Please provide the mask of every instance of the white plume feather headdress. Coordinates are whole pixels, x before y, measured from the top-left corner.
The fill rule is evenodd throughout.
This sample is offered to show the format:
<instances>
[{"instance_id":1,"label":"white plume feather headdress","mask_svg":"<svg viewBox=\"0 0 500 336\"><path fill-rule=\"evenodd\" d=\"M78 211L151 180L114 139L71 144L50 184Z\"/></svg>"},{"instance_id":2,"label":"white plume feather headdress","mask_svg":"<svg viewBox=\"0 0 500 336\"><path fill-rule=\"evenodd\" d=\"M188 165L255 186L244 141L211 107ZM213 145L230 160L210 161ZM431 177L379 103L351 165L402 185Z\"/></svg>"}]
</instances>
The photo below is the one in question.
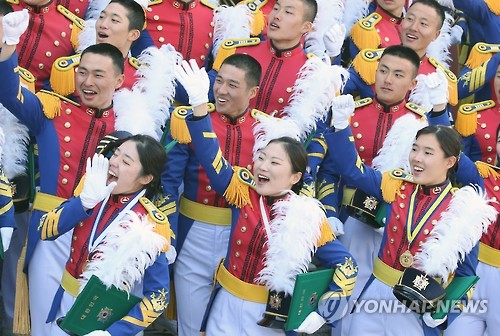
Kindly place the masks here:
<instances>
[{"instance_id":1,"label":"white plume feather headdress","mask_svg":"<svg viewBox=\"0 0 500 336\"><path fill-rule=\"evenodd\" d=\"M327 32L332 25L336 23L341 24L342 22L344 11L344 0L317 0L318 12L315 19L313 23L313 32L310 34L318 33L321 37Z\"/></svg>"},{"instance_id":2,"label":"white plume feather headdress","mask_svg":"<svg viewBox=\"0 0 500 336\"><path fill-rule=\"evenodd\" d=\"M154 263L157 257L168 242L166 238L161 235L154 232L154 224L150 222L147 215L141 216L132 211L128 211L125 218L109 231L104 240L98 246L94 257L88 264L88 266L81 276L81 290L92 275L97 276L108 288L113 285L128 292L132 290L134 283L142 281L146 269Z\"/></svg>"},{"instance_id":3,"label":"white plume feather headdress","mask_svg":"<svg viewBox=\"0 0 500 336\"><path fill-rule=\"evenodd\" d=\"M224 6L217 7L214 11L214 15L213 20L214 24L213 47L212 53L215 58L221 45L224 40L232 38L246 38L250 37L253 20L253 16L248 7L243 5L231 6Z\"/></svg>"},{"instance_id":4,"label":"white plume feather headdress","mask_svg":"<svg viewBox=\"0 0 500 336\"><path fill-rule=\"evenodd\" d=\"M260 150L267 146L271 140L286 136L294 139L300 141L299 135L301 131L299 126L293 119L282 119L271 116L263 115L256 115L257 122L253 128L253 132L255 140L253 149L254 161L256 160Z\"/></svg>"},{"instance_id":5,"label":"white plume feather headdress","mask_svg":"<svg viewBox=\"0 0 500 336\"><path fill-rule=\"evenodd\" d=\"M433 41L429 45L427 49L426 54L428 57L432 57L444 65L449 69L449 62L451 61L450 52L449 50L452 44L451 29L454 19L449 13L445 13L445 19L442 27L440 31L440 35Z\"/></svg>"},{"instance_id":6,"label":"white plume feather headdress","mask_svg":"<svg viewBox=\"0 0 500 336\"><path fill-rule=\"evenodd\" d=\"M417 133L420 129L428 125L426 118L416 118L412 113L408 113L396 120L387 134L384 140L382 148L378 152L377 156L372 160L372 167L380 172L384 172L399 168L410 172L409 155Z\"/></svg>"},{"instance_id":7,"label":"white plume feather headdress","mask_svg":"<svg viewBox=\"0 0 500 336\"><path fill-rule=\"evenodd\" d=\"M115 123L115 129L120 130L127 131L133 134L147 134L159 140L162 133L161 126L164 126L169 117L169 109L175 95L175 68L179 63L181 59L181 55L170 45L163 45L160 49L153 47L149 47L142 52L138 59L141 64L135 75L140 78L131 89L123 89L114 94L114 110L117 116Z\"/></svg>"},{"instance_id":8,"label":"white plume feather headdress","mask_svg":"<svg viewBox=\"0 0 500 336\"><path fill-rule=\"evenodd\" d=\"M488 199L485 192L478 186L465 186L455 192L446 211L441 214L441 217L420 249L415 255L414 266L429 275L440 277L446 281L449 275L454 272L458 265L479 241L483 233L486 233L489 226L496 218L498 213L494 207L489 204L493 201Z\"/></svg>"},{"instance_id":9,"label":"white plume feather headdress","mask_svg":"<svg viewBox=\"0 0 500 336\"><path fill-rule=\"evenodd\" d=\"M315 199L304 196L300 196L290 191L287 199L275 203L272 208L272 212L275 216L270 223L270 235L267 241L268 248L265 254L264 267L259 273L258 282L265 285L269 290L283 291L287 294L292 294L297 274L307 272L311 259L317 248L321 235L321 228L326 219L321 203Z\"/></svg>"},{"instance_id":10,"label":"white plume feather headdress","mask_svg":"<svg viewBox=\"0 0 500 336\"><path fill-rule=\"evenodd\" d=\"M29 133L28 128L24 125L3 106L0 103L0 120L2 121L1 126L2 127L6 145L0 145L0 161L3 166L4 171L8 179L11 179L20 174L26 171L27 154L29 141Z\"/></svg>"},{"instance_id":11,"label":"white plume feather headdress","mask_svg":"<svg viewBox=\"0 0 500 336\"><path fill-rule=\"evenodd\" d=\"M96 44L96 20L94 19L89 19L85 21L85 23L84 27L78 36L78 42L77 53L81 53L88 47L92 45Z\"/></svg>"},{"instance_id":12,"label":"white plume feather headdress","mask_svg":"<svg viewBox=\"0 0 500 336\"><path fill-rule=\"evenodd\" d=\"M346 34L345 38L348 38L352 27L357 21L363 18L368 15L368 11L371 0L346 0L345 6L344 13L343 21L346 28Z\"/></svg>"}]
</instances>

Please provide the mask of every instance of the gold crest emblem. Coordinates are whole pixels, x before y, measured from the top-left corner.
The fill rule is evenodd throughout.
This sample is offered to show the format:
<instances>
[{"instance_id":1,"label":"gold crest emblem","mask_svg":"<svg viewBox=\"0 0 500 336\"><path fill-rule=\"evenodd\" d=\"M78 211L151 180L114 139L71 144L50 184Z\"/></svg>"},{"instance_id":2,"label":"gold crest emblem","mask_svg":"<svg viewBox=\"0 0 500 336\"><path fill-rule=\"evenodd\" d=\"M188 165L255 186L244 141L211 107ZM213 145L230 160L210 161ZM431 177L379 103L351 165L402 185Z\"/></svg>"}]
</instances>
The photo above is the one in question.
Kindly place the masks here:
<instances>
[{"instance_id":1,"label":"gold crest emblem","mask_svg":"<svg viewBox=\"0 0 500 336\"><path fill-rule=\"evenodd\" d=\"M279 310L281 306L282 300L283 299L279 296L280 295L276 293L272 295L271 295L269 299L269 305L272 309Z\"/></svg>"},{"instance_id":2,"label":"gold crest emblem","mask_svg":"<svg viewBox=\"0 0 500 336\"><path fill-rule=\"evenodd\" d=\"M363 203L365 207L366 208L371 211L372 211L377 208L378 202L375 198L371 196L367 196Z\"/></svg>"},{"instance_id":3,"label":"gold crest emblem","mask_svg":"<svg viewBox=\"0 0 500 336\"><path fill-rule=\"evenodd\" d=\"M113 314L113 310L107 307L103 308L101 308L101 309L97 316L99 322L104 322L108 320L112 315Z\"/></svg>"},{"instance_id":4,"label":"gold crest emblem","mask_svg":"<svg viewBox=\"0 0 500 336\"><path fill-rule=\"evenodd\" d=\"M429 282L426 275L417 275L413 282L414 287L420 290L425 290L426 288L429 284Z\"/></svg>"}]
</instances>

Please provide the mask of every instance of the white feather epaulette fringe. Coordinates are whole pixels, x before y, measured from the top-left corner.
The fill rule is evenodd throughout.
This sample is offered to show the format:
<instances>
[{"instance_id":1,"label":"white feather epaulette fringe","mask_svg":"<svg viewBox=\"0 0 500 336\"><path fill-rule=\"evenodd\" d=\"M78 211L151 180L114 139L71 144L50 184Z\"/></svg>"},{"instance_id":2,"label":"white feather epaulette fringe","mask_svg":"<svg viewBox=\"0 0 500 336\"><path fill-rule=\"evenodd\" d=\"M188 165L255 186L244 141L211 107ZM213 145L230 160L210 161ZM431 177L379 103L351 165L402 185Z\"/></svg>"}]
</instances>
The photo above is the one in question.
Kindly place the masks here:
<instances>
[{"instance_id":1,"label":"white feather epaulette fringe","mask_svg":"<svg viewBox=\"0 0 500 336\"><path fill-rule=\"evenodd\" d=\"M253 18L250 11L246 5L241 5L228 7L227 5L217 7L214 11L214 15L213 20L214 24L213 47L212 53L215 58L221 45L224 40L232 38L236 39L243 38L249 38L251 34L251 29L253 22Z\"/></svg>"},{"instance_id":2,"label":"white feather epaulette fringe","mask_svg":"<svg viewBox=\"0 0 500 336\"><path fill-rule=\"evenodd\" d=\"M0 145L0 162L8 179L11 179L20 174L26 172L27 155L29 140L29 133L28 128L24 125L1 104L0 105L0 117L1 123L0 125L3 130L4 140L2 145Z\"/></svg>"},{"instance_id":3,"label":"white feather epaulette fringe","mask_svg":"<svg viewBox=\"0 0 500 336\"><path fill-rule=\"evenodd\" d=\"M81 53L88 47L96 44L97 35L96 34L96 20L94 19L90 19L85 21L85 25L83 30L78 34L78 40L77 53Z\"/></svg>"},{"instance_id":4,"label":"white feather epaulette fringe","mask_svg":"<svg viewBox=\"0 0 500 336\"><path fill-rule=\"evenodd\" d=\"M346 0L345 6L344 13L343 21L346 28L346 34L345 38L349 37L352 26L359 20L363 18L368 15L369 6L372 0Z\"/></svg>"}]
</instances>

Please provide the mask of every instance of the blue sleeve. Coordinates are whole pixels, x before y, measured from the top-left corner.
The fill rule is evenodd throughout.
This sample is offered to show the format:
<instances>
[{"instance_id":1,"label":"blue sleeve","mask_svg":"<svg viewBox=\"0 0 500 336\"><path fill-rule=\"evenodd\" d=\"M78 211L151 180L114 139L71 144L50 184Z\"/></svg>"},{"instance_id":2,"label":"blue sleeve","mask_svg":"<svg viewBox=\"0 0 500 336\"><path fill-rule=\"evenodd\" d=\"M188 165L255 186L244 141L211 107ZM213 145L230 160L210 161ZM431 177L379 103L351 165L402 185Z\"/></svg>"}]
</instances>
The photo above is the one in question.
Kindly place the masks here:
<instances>
[{"instance_id":1,"label":"blue sleeve","mask_svg":"<svg viewBox=\"0 0 500 336\"><path fill-rule=\"evenodd\" d=\"M53 240L72 229L80 222L91 216L92 211L86 212L79 197L72 197L53 210L43 215L38 226L38 231L42 240Z\"/></svg>"},{"instance_id":2,"label":"blue sleeve","mask_svg":"<svg viewBox=\"0 0 500 336\"><path fill-rule=\"evenodd\" d=\"M326 211L327 217L339 217L339 211L342 199L341 198L342 193L340 191L340 179L339 174L333 162L332 154L332 150L326 150L325 157L323 163L319 169L316 180L316 197L323 205Z\"/></svg>"},{"instance_id":3,"label":"blue sleeve","mask_svg":"<svg viewBox=\"0 0 500 336\"><path fill-rule=\"evenodd\" d=\"M458 96L460 99L465 98L482 90L485 89L489 90L489 83L496 75L497 70L500 63L500 53L496 53L492 58L477 68L471 69L465 66L462 70L458 79Z\"/></svg>"},{"instance_id":4,"label":"blue sleeve","mask_svg":"<svg viewBox=\"0 0 500 336\"><path fill-rule=\"evenodd\" d=\"M16 228L17 226L14 217L14 206L12 198L12 189L11 184L8 180L4 173L3 169L0 166L0 227L11 227Z\"/></svg>"},{"instance_id":5,"label":"blue sleeve","mask_svg":"<svg viewBox=\"0 0 500 336\"><path fill-rule=\"evenodd\" d=\"M451 124L449 114L449 103L445 111L440 114L436 114L432 112L431 112L427 114L428 124L431 125L436 125L451 126Z\"/></svg>"},{"instance_id":6,"label":"blue sleeve","mask_svg":"<svg viewBox=\"0 0 500 336\"><path fill-rule=\"evenodd\" d=\"M481 161L482 159L482 155L480 146L478 141L475 135L473 133L473 135L465 137L462 138L462 149L464 154L473 161Z\"/></svg>"},{"instance_id":7,"label":"blue sleeve","mask_svg":"<svg viewBox=\"0 0 500 336\"><path fill-rule=\"evenodd\" d=\"M484 188L484 180L481 176L476 166L472 160L466 155L462 153L458 162L458 167L456 172L455 177L458 183L465 185L476 184L483 188Z\"/></svg>"},{"instance_id":8,"label":"blue sleeve","mask_svg":"<svg viewBox=\"0 0 500 336\"><path fill-rule=\"evenodd\" d=\"M467 16L471 17L480 22L489 20L490 16L492 13L487 5L484 0L453 0L453 3L456 9L460 10L467 14Z\"/></svg>"},{"instance_id":9,"label":"blue sleeve","mask_svg":"<svg viewBox=\"0 0 500 336\"><path fill-rule=\"evenodd\" d=\"M151 46L155 45L148 30L144 28L141 32L141 33L140 37L132 44L130 51L131 51L131 55L135 57L139 57L139 56L143 50Z\"/></svg>"},{"instance_id":10,"label":"blue sleeve","mask_svg":"<svg viewBox=\"0 0 500 336\"><path fill-rule=\"evenodd\" d=\"M360 51L358 47L356 45L352 39L352 38L349 37L349 47L350 59L353 60L357 56Z\"/></svg>"},{"instance_id":11,"label":"blue sleeve","mask_svg":"<svg viewBox=\"0 0 500 336\"><path fill-rule=\"evenodd\" d=\"M134 306L126 316L112 324L107 330L112 336L133 336L147 328L150 324L164 312L168 304L170 295L169 290L170 282L168 268L168 262L165 256L165 253L161 253L153 264L145 270L143 285L143 297L141 301Z\"/></svg>"},{"instance_id":12,"label":"blue sleeve","mask_svg":"<svg viewBox=\"0 0 500 336\"><path fill-rule=\"evenodd\" d=\"M346 83L343 89L342 94L348 94L357 95L361 98L366 98L368 97L373 98L374 94L373 90L370 85L368 85L354 69L352 66L349 69L349 78Z\"/></svg>"},{"instance_id":13,"label":"blue sleeve","mask_svg":"<svg viewBox=\"0 0 500 336\"><path fill-rule=\"evenodd\" d=\"M43 108L38 98L31 92L25 88L21 87L19 76L16 70L18 66L17 56L17 52L13 52L15 53L8 59L0 63L0 72L2 80L0 82L0 102L6 108L26 126L27 126L32 134L36 136L40 130L48 120L43 113Z\"/></svg>"}]
</instances>

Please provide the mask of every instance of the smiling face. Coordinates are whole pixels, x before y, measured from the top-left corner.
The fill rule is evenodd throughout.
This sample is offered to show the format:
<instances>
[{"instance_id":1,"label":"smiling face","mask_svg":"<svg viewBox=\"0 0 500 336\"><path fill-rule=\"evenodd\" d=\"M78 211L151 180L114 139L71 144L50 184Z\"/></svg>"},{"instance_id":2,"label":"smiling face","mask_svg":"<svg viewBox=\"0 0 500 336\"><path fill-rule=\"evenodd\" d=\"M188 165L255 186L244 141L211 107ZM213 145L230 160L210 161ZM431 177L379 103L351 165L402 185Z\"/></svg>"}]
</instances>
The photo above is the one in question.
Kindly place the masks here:
<instances>
[{"instance_id":1,"label":"smiling face","mask_svg":"<svg viewBox=\"0 0 500 336\"><path fill-rule=\"evenodd\" d=\"M152 175L143 175L143 168L139 156L135 142L129 140L120 145L115 151L109 161L109 168L107 184L114 182L118 183L111 194L129 194L134 193L144 188L153 179Z\"/></svg>"},{"instance_id":2,"label":"smiling face","mask_svg":"<svg viewBox=\"0 0 500 336\"><path fill-rule=\"evenodd\" d=\"M416 84L416 78L415 80L416 71L415 67L409 60L392 55L384 55L380 60L377 68L375 80L375 90L378 100L382 103L389 105L397 103L405 99L408 91L414 88Z\"/></svg>"},{"instance_id":3,"label":"smiling face","mask_svg":"<svg viewBox=\"0 0 500 336\"><path fill-rule=\"evenodd\" d=\"M444 182L447 178L448 169L454 166L457 159L455 156L446 157L435 135L433 134L422 134L416 140L413 145L409 156L409 160L415 183L426 186L430 186Z\"/></svg>"},{"instance_id":4,"label":"smiling face","mask_svg":"<svg viewBox=\"0 0 500 336\"><path fill-rule=\"evenodd\" d=\"M414 50L422 58L426 53L429 44L439 36L441 27L440 17L434 8L420 3L414 3L409 9L404 18L401 25L401 38L402 44Z\"/></svg>"},{"instance_id":5,"label":"smiling face","mask_svg":"<svg viewBox=\"0 0 500 336\"><path fill-rule=\"evenodd\" d=\"M312 30L312 22L305 20L305 6L302 0L278 0L269 15L268 20L268 29L267 33L274 46L280 50L289 49L297 45L304 34Z\"/></svg>"},{"instance_id":6,"label":"smiling face","mask_svg":"<svg viewBox=\"0 0 500 336\"><path fill-rule=\"evenodd\" d=\"M102 109L110 107L115 90L119 88L122 84L124 79L124 75L117 72L110 57L89 52L84 54L81 58L75 78L76 89L83 104L89 107L97 109Z\"/></svg>"},{"instance_id":7,"label":"smiling face","mask_svg":"<svg viewBox=\"0 0 500 336\"><path fill-rule=\"evenodd\" d=\"M140 31L136 29L129 30L130 21L127 16L128 12L126 8L120 4L116 3L110 3L101 13L95 24L96 30L96 43L108 43L113 45L120 49L125 57L127 54L133 41L137 40L140 35Z\"/></svg>"},{"instance_id":8,"label":"smiling face","mask_svg":"<svg viewBox=\"0 0 500 336\"><path fill-rule=\"evenodd\" d=\"M282 143L269 143L259 154L257 159L254 164L254 175L256 182L256 192L263 196L278 196L282 194L284 190L291 190L293 185L300 181L302 174L301 172L293 173L289 155L287 154Z\"/></svg>"},{"instance_id":9,"label":"smiling face","mask_svg":"<svg viewBox=\"0 0 500 336\"><path fill-rule=\"evenodd\" d=\"M216 110L219 113L227 115L231 117L239 117L248 108L250 99L255 98L259 87L248 87L245 70L236 67L236 66L229 64L223 64L218 73L213 88L215 100Z\"/></svg>"}]
</instances>

